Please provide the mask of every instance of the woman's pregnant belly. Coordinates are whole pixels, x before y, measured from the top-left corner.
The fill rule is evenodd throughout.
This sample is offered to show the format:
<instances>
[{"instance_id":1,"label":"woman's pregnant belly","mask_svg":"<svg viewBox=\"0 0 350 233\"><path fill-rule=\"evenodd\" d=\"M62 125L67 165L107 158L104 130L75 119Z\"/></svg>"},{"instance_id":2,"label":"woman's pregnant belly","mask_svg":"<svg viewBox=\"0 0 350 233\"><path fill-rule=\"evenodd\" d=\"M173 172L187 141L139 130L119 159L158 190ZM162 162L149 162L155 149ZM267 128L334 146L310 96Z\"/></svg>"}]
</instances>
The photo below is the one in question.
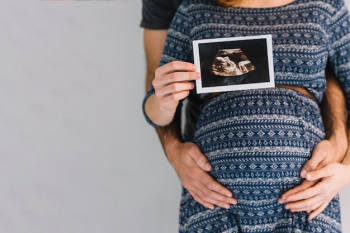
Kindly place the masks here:
<instances>
[{"instance_id":1,"label":"woman's pregnant belly","mask_svg":"<svg viewBox=\"0 0 350 233\"><path fill-rule=\"evenodd\" d=\"M223 232L240 232L244 233L261 232L271 233L280 232L340 232L339 199L335 198L325 210L322 216L309 222L306 212L292 212L285 209L283 204L277 202L278 198L285 192L299 185L302 181L299 174L303 166L311 156L313 149L325 136L324 128L318 105L314 100L296 91L282 88L272 88L222 93L208 100L201 107L201 112L196 127L193 140L207 157L212 166L211 176L220 183L229 188L238 201L238 205L232 205L229 210L217 207L213 210L207 209L193 199L187 190L183 189L180 207L180 233L208 232L214 233Z\"/></svg>"},{"instance_id":2,"label":"woman's pregnant belly","mask_svg":"<svg viewBox=\"0 0 350 233\"><path fill-rule=\"evenodd\" d=\"M264 211L275 211L282 207L277 203L277 199L286 191L301 183L300 170L309 158L314 147L325 136L324 129L318 105L315 101L295 91L281 88L273 88L223 93L209 100L203 104L201 113L195 130L194 141L207 157L213 168L210 175L219 182L230 189L238 201L237 210L240 215L246 215L251 217L265 214Z\"/></svg>"}]
</instances>

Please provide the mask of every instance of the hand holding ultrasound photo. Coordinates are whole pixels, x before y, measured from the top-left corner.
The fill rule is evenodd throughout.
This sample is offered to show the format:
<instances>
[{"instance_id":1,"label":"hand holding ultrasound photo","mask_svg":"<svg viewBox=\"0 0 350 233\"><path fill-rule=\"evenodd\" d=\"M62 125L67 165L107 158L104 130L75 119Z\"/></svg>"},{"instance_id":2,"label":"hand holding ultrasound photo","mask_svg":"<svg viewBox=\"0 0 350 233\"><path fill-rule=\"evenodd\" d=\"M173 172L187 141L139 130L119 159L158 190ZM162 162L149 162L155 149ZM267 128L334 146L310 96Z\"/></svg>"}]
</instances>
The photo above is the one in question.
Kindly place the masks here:
<instances>
[{"instance_id":1,"label":"hand holding ultrasound photo","mask_svg":"<svg viewBox=\"0 0 350 233\"><path fill-rule=\"evenodd\" d=\"M272 42L271 35L262 35L260 36L239 37L215 39L199 40L193 41L194 61L197 68L197 72L201 72L201 79L196 81L197 93L205 93L252 89L275 87L272 52Z\"/></svg>"}]
</instances>

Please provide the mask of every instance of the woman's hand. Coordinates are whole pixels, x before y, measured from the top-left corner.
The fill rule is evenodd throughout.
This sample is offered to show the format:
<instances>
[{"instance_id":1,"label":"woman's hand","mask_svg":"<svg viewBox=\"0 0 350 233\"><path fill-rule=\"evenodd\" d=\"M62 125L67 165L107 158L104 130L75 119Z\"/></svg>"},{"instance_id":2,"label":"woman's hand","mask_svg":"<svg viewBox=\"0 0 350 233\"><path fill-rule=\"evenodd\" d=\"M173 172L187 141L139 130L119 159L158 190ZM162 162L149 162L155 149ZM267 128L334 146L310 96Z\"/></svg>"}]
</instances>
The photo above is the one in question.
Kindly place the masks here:
<instances>
[{"instance_id":1,"label":"woman's hand","mask_svg":"<svg viewBox=\"0 0 350 233\"><path fill-rule=\"evenodd\" d=\"M338 163L332 163L319 170L306 173L306 177L307 181L311 183L320 179L322 180L311 188L306 189L302 191L291 195L286 198L285 202L287 203L285 207L287 209L289 209L293 212L306 211L309 213L312 211L308 219L312 219L324 210L329 203L340 190L350 183L350 165L345 165Z\"/></svg>"},{"instance_id":2,"label":"woman's hand","mask_svg":"<svg viewBox=\"0 0 350 233\"><path fill-rule=\"evenodd\" d=\"M155 89L155 93L160 111L167 112L174 112L178 106L179 100L183 99L189 95L189 91L195 87L194 83L189 81L195 80L200 78L200 74L196 72L195 73L196 67L194 64L185 62L174 61L156 69L155 74L155 78L152 83Z\"/></svg>"},{"instance_id":3,"label":"woman's hand","mask_svg":"<svg viewBox=\"0 0 350 233\"><path fill-rule=\"evenodd\" d=\"M191 63L185 62L174 61L156 69L155 74L155 78L152 82L153 86L155 90L155 94L153 94L146 100L145 105L145 112L149 119L155 124L160 126L164 126L168 124L173 120L176 109L179 103L179 100L183 99L189 95L191 89L193 89L195 85L191 81L195 80L200 78L200 73L195 72L196 66Z\"/></svg>"},{"instance_id":4,"label":"woman's hand","mask_svg":"<svg viewBox=\"0 0 350 233\"><path fill-rule=\"evenodd\" d=\"M318 214L327 206L329 202L343 187L339 186L332 186L333 190L329 189L325 192L323 192L323 187L328 184L328 179L322 176L318 179L305 179L302 184L284 193L278 201L280 203L286 203L285 208L293 211L309 211L307 212L315 211L310 216L310 218L314 218ZM324 171L323 168L326 169L332 164L337 164L344 158L345 150L347 149L341 148L341 149L329 140L323 140L318 144L317 144L313 151L311 159L305 164L300 174L301 178L306 178L307 174L316 171ZM346 171L344 171L342 175L346 175ZM331 179L334 179L340 178L338 176ZM306 195L311 193L314 194L310 196ZM339 184L343 181L339 181ZM333 168L333 165L330 167Z\"/></svg>"}]
</instances>

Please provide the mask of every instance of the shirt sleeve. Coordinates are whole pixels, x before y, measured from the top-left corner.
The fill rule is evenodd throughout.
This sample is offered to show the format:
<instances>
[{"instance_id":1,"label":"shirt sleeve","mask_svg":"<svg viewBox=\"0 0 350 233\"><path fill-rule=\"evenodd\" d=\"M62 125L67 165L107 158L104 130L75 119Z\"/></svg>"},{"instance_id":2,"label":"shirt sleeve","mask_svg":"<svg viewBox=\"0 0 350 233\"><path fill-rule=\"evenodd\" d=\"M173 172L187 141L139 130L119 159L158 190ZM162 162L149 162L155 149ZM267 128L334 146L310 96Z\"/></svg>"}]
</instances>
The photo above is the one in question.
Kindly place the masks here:
<instances>
[{"instance_id":1,"label":"shirt sleeve","mask_svg":"<svg viewBox=\"0 0 350 233\"><path fill-rule=\"evenodd\" d=\"M334 9L332 16L329 21L329 61L332 68L341 84L342 87L345 94L348 112L347 121L348 128L350 128L350 116L349 112L350 108L350 19L348 10L343 0L332 1L337 4Z\"/></svg>"},{"instance_id":2,"label":"shirt sleeve","mask_svg":"<svg viewBox=\"0 0 350 233\"><path fill-rule=\"evenodd\" d=\"M189 36L189 24L186 6L184 2L180 6L176 13L168 31L168 34L166 40L165 45L159 66L162 66L173 61L193 62L192 48ZM151 95L155 93L155 89L152 85L145 96L142 103L142 108L144 116L147 122L152 126L157 128L160 127L164 127L168 126L171 122L167 125L161 126L154 124L148 117L145 111L145 104L147 100ZM176 110L174 116L178 116L178 114L181 114L181 109L183 100L180 100Z\"/></svg>"},{"instance_id":3,"label":"shirt sleeve","mask_svg":"<svg viewBox=\"0 0 350 233\"><path fill-rule=\"evenodd\" d=\"M140 26L144 28L151 29L168 29L172 20L177 9L176 3L170 4L169 0L142 0L142 18Z\"/></svg>"}]
</instances>

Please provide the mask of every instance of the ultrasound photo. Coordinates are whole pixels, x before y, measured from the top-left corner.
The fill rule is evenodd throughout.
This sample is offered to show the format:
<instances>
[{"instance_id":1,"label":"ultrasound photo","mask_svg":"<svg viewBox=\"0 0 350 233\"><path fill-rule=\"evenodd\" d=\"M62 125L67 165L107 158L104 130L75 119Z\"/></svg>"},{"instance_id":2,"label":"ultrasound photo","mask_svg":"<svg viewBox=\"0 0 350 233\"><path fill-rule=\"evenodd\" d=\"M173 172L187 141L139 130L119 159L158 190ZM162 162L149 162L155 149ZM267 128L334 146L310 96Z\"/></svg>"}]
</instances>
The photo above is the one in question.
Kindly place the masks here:
<instances>
[{"instance_id":1,"label":"ultrasound photo","mask_svg":"<svg viewBox=\"0 0 350 233\"><path fill-rule=\"evenodd\" d=\"M201 73L201 79L196 81L197 93L204 93L239 90L263 88L274 87L273 59L272 56L272 42L271 35L264 35L262 36L236 37L193 41L194 59L199 72Z\"/></svg>"},{"instance_id":2,"label":"ultrasound photo","mask_svg":"<svg viewBox=\"0 0 350 233\"><path fill-rule=\"evenodd\" d=\"M229 49L219 50L216 56L212 65L211 70L212 74L220 76L236 76L244 74L249 72L255 69L255 68L250 61L242 51L238 48L239 49Z\"/></svg>"}]
</instances>

